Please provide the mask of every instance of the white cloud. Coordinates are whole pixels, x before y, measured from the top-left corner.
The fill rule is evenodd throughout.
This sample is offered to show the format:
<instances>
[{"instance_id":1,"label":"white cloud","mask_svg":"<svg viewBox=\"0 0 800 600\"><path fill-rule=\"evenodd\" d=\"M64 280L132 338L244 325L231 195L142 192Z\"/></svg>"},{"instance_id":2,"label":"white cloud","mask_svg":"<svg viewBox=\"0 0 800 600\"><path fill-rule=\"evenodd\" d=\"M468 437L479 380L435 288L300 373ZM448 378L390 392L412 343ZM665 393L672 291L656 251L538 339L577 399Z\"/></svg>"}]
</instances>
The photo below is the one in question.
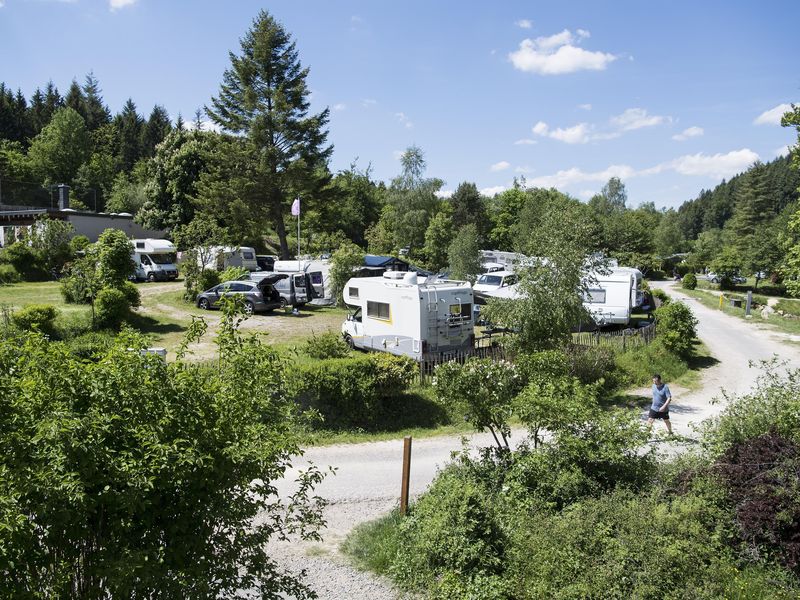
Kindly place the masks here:
<instances>
[{"instance_id":1,"label":"white cloud","mask_svg":"<svg viewBox=\"0 0 800 600\"><path fill-rule=\"evenodd\" d=\"M109 0L109 5L111 12L116 11L131 5L135 4L138 0Z\"/></svg>"},{"instance_id":2,"label":"white cloud","mask_svg":"<svg viewBox=\"0 0 800 600\"><path fill-rule=\"evenodd\" d=\"M528 138L522 138L524 139L519 139L514 142L514 145L534 145L538 143L536 140Z\"/></svg>"},{"instance_id":3,"label":"white cloud","mask_svg":"<svg viewBox=\"0 0 800 600\"><path fill-rule=\"evenodd\" d=\"M673 136L672 135L672 139L678 141L684 141L690 138L702 136L704 132L703 128L695 126L693 126L686 129L682 132Z\"/></svg>"},{"instance_id":4,"label":"white cloud","mask_svg":"<svg viewBox=\"0 0 800 600\"><path fill-rule=\"evenodd\" d=\"M581 144L586 143L591 139L589 135L590 127L585 123L580 123L574 126L566 128L558 128L553 130L544 122L538 121L532 129L533 133L540 136L548 137L570 144Z\"/></svg>"},{"instance_id":5,"label":"white cloud","mask_svg":"<svg viewBox=\"0 0 800 600\"><path fill-rule=\"evenodd\" d=\"M436 192L435 193L435 194L438 198L443 199L449 198L453 195L454 191L452 190L440 190Z\"/></svg>"},{"instance_id":6,"label":"white cloud","mask_svg":"<svg viewBox=\"0 0 800 600\"><path fill-rule=\"evenodd\" d=\"M402 157L405 151L401 150L394 150L392 153L394 159L399 161Z\"/></svg>"},{"instance_id":7,"label":"white cloud","mask_svg":"<svg viewBox=\"0 0 800 600\"><path fill-rule=\"evenodd\" d=\"M715 154L710 156L701 153L683 156L664 164L664 168L672 169L683 175L696 175L720 178L729 177L744 170L759 159L759 155L753 151L747 148L729 152L725 154Z\"/></svg>"},{"instance_id":8,"label":"white cloud","mask_svg":"<svg viewBox=\"0 0 800 600\"><path fill-rule=\"evenodd\" d=\"M578 108L588 111L592 110L592 104L588 103L584 103L586 104L582 104L578 105Z\"/></svg>"},{"instance_id":9,"label":"white cloud","mask_svg":"<svg viewBox=\"0 0 800 600\"><path fill-rule=\"evenodd\" d=\"M501 193L507 189L506 186L499 185L497 186L483 188L479 190L482 195L492 197L497 194Z\"/></svg>"},{"instance_id":10,"label":"white cloud","mask_svg":"<svg viewBox=\"0 0 800 600\"><path fill-rule=\"evenodd\" d=\"M369 108L376 105L377 101L373 99L367 98L368 99L363 99L361 103L363 107L368 108Z\"/></svg>"},{"instance_id":11,"label":"white cloud","mask_svg":"<svg viewBox=\"0 0 800 600\"><path fill-rule=\"evenodd\" d=\"M515 23L519 28L526 29L531 29L533 25L532 21L528 19L520 19Z\"/></svg>"},{"instance_id":12,"label":"white cloud","mask_svg":"<svg viewBox=\"0 0 800 600\"><path fill-rule=\"evenodd\" d=\"M711 177L716 179L727 178L745 170L754 162L759 159L759 155L753 151L746 148L722 154L707 155L702 153L683 156L645 169L637 170L628 165L612 165L601 171L587 172L575 167L557 172L551 175L542 176L529 180L530 184L537 187L547 187L564 188L587 182L605 182L613 176L624 180L672 171L682 175Z\"/></svg>"},{"instance_id":13,"label":"white cloud","mask_svg":"<svg viewBox=\"0 0 800 600\"><path fill-rule=\"evenodd\" d=\"M667 117L655 115L649 115L645 109L639 108L629 108L619 115L611 119L611 124L616 127L621 131L628 131L658 125L666 121L671 121L671 117Z\"/></svg>"},{"instance_id":14,"label":"white cloud","mask_svg":"<svg viewBox=\"0 0 800 600\"><path fill-rule=\"evenodd\" d=\"M495 172L506 170L511 166L509 162L505 161L501 161L490 166L490 171Z\"/></svg>"},{"instance_id":15,"label":"white cloud","mask_svg":"<svg viewBox=\"0 0 800 600\"><path fill-rule=\"evenodd\" d=\"M603 70L618 57L612 54L596 51L588 51L575 45L582 39L590 36L589 32L579 29L576 36L566 29L561 32L550 36L533 39L524 39L520 44L518 50L510 53L509 58L515 68L522 71L545 75L552 75L570 73L583 70Z\"/></svg>"},{"instance_id":16,"label":"white cloud","mask_svg":"<svg viewBox=\"0 0 800 600\"><path fill-rule=\"evenodd\" d=\"M338 103L333 106L333 110L336 111L341 111L346 110L347 106L343 103Z\"/></svg>"},{"instance_id":17,"label":"white cloud","mask_svg":"<svg viewBox=\"0 0 800 600\"><path fill-rule=\"evenodd\" d=\"M4 0L0 0L0 8L4 7L5 4Z\"/></svg>"},{"instance_id":18,"label":"white cloud","mask_svg":"<svg viewBox=\"0 0 800 600\"><path fill-rule=\"evenodd\" d=\"M222 133L222 127L209 120L201 120L199 128L202 131L212 131L218 133ZM186 120L184 123L184 128L189 131L197 129L196 124L193 118L192 120Z\"/></svg>"},{"instance_id":19,"label":"white cloud","mask_svg":"<svg viewBox=\"0 0 800 600\"><path fill-rule=\"evenodd\" d=\"M402 124L407 128L412 128L413 126L413 122L411 122L407 116L402 112L397 112L399 113L395 113L395 116L401 124Z\"/></svg>"},{"instance_id":20,"label":"white cloud","mask_svg":"<svg viewBox=\"0 0 800 600\"><path fill-rule=\"evenodd\" d=\"M358 27L364 24L364 19L357 15L350 16L351 31L355 31Z\"/></svg>"},{"instance_id":21,"label":"white cloud","mask_svg":"<svg viewBox=\"0 0 800 600\"><path fill-rule=\"evenodd\" d=\"M775 158L776 157L784 156L788 155L792 150L794 148L790 145L786 145L778 148L774 151Z\"/></svg>"},{"instance_id":22,"label":"white cloud","mask_svg":"<svg viewBox=\"0 0 800 600\"><path fill-rule=\"evenodd\" d=\"M585 189L578 192L577 195L581 198L589 200L593 195L594 196L596 192L592 190Z\"/></svg>"},{"instance_id":23,"label":"white cloud","mask_svg":"<svg viewBox=\"0 0 800 600\"><path fill-rule=\"evenodd\" d=\"M525 166L519 166L514 169L516 173L528 174L534 172L534 168L527 165L523 165Z\"/></svg>"},{"instance_id":24,"label":"white cloud","mask_svg":"<svg viewBox=\"0 0 800 600\"><path fill-rule=\"evenodd\" d=\"M779 125L783 114L791 110L791 104L787 103L784 103L764 112L753 121L753 124L758 125Z\"/></svg>"}]
</instances>

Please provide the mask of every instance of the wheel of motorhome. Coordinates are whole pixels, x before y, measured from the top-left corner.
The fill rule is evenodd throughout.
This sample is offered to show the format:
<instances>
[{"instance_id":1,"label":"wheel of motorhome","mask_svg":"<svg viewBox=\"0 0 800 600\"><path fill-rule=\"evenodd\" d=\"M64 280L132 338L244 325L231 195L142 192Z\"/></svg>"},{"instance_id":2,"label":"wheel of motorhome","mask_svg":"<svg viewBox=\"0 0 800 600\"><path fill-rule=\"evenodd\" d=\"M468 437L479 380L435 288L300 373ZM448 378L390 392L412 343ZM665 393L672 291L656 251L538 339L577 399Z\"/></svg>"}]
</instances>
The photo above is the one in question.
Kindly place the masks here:
<instances>
[{"instance_id":1,"label":"wheel of motorhome","mask_svg":"<svg viewBox=\"0 0 800 600\"><path fill-rule=\"evenodd\" d=\"M154 273L152 272L148 274L147 279L150 283L155 282L156 278Z\"/></svg>"},{"instance_id":2,"label":"wheel of motorhome","mask_svg":"<svg viewBox=\"0 0 800 600\"><path fill-rule=\"evenodd\" d=\"M254 306L252 302L248 301L247 300L244 304L244 310L245 314L250 315L254 314Z\"/></svg>"},{"instance_id":3,"label":"wheel of motorhome","mask_svg":"<svg viewBox=\"0 0 800 600\"><path fill-rule=\"evenodd\" d=\"M355 349L355 344L353 339L349 334L345 334L344 336L344 340L350 349Z\"/></svg>"},{"instance_id":4,"label":"wheel of motorhome","mask_svg":"<svg viewBox=\"0 0 800 600\"><path fill-rule=\"evenodd\" d=\"M280 302L280 306L282 309L286 308L287 304L287 302L285 298L281 297Z\"/></svg>"},{"instance_id":5,"label":"wheel of motorhome","mask_svg":"<svg viewBox=\"0 0 800 600\"><path fill-rule=\"evenodd\" d=\"M201 309L206 310L210 310L210 305L207 299L203 298L199 301L198 305Z\"/></svg>"}]
</instances>

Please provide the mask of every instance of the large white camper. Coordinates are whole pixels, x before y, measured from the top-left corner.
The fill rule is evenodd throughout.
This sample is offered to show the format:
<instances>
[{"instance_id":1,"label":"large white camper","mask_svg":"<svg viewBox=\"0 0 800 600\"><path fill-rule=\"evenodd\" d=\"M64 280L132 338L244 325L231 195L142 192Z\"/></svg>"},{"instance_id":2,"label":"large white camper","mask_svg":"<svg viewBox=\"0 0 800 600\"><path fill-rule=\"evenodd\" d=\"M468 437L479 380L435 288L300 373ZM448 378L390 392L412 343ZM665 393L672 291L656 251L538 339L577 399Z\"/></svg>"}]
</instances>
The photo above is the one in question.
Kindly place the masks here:
<instances>
[{"instance_id":1,"label":"large white camper","mask_svg":"<svg viewBox=\"0 0 800 600\"><path fill-rule=\"evenodd\" d=\"M310 285L313 289L313 297L312 304L332 304L334 300L332 290L330 279L330 260L326 259L316 259L312 260L275 260L273 267L273 272L278 273L294 273L301 272L306 274Z\"/></svg>"},{"instance_id":2,"label":"large white camper","mask_svg":"<svg viewBox=\"0 0 800 600\"><path fill-rule=\"evenodd\" d=\"M619 325L626 325L630 322L632 309L637 295L636 278L634 274L626 270L615 269L609 272L594 272L587 275L585 282L587 288L584 293L583 304L598 326Z\"/></svg>"},{"instance_id":3,"label":"large white camper","mask_svg":"<svg viewBox=\"0 0 800 600\"><path fill-rule=\"evenodd\" d=\"M469 283L461 281L435 280L420 283L416 273L388 271L381 277L353 278L346 283L343 296L346 303L357 310L347 318L342 327L343 338L352 347L368 350L382 351L411 357L421 362L429 357L471 351L474 343L473 308L473 293Z\"/></svg>"},{"instance_id":4,"label":"large white camper","mask_svg":"<svg viewBox=\"0 0 800 600\"><path fill-rule=\"evenodd\" d=\"M257 271L258 267L255 249L251 247L237 246L216 246L210 248L206 259L205 268L215 270L221 271L229 267L242 267L249 271ZM198 264L202 264L202 257L198 254Z\"/></svg>"},{"instance_id":5,"label":"large white camper","mask_svg":"<svg viewBox=\"0 0 800 600\"><path fill-rule=\"evenodd\" d=\"M172 242L164 239L145 238L132 240L132 259L135 265L134 274L137 280L159 281L176 279L178 275L178 269L176 265L176 250Z\"/></svg>"},{"instance_id":6,"label":"large white camper","mask_svg":"<svg viewBox=\"0 0 800 600\"><path fill-rule=\"evenodd\" d=\"M644 302L644 292L642 288L643 275L640 270L632 267L622 267L616 266L611 268L612 272L617 273L629 273L634 277L633 286L631 292L631 303L632 307L637 308L642 306Z\"/></svg>"}]
</instances>

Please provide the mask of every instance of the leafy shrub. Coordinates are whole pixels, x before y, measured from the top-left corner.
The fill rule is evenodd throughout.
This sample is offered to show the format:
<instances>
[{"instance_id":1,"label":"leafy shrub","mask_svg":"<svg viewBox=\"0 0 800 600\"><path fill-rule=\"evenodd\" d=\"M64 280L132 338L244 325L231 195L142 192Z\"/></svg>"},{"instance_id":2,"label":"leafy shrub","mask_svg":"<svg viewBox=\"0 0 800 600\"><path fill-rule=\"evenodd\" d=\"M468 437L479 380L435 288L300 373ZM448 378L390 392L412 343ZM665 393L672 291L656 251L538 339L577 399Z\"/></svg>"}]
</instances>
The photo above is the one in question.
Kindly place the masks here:
<instances>
[{"instance_id":1,"label":"leafy shrub","mask_svg":"<svg viewBox=\"0 0 800 600\"><path fill-rule=\"evenodd\" d=\"M0 264L0 284L10 284L19 282L21 280L21 276L14 267L13 265L7 264Z\"/></svg>"},{"instance_id":2,"label":"leafy shrub","mask_svg":"<svg viewBox=\"0 0 800 600\"><path fill-rule=\"evenodd\" d=\"M651 382L653 373L659 373L665 381L671 381L687 372L688 366L685 360L666 349L662 339L658 338L648 345L619 354L616 358L616 363L623 385L644 386Z\"/></svg>"},{"instance_id":3,"label":"leafy shrub","mask_svg":"<svg viewBox=\"0 0 800 600\"><path fill-rule=\"evenodd\" d=\"M198 293L209 289L221 283L220 275L217 271L210 269L205 269L200 275L198 279Z\"/></svg>"},{"instance_id":4,"label":"leafy shrub","mask_svg":"<svg viewBox=\"0 0 800 600\"><path fill-rule=\"evenodd\" d=\"M132 258L133 246L123 231L116 229L106 229L100 235L97 242L92 247L91 255L97 262L97 270L98 276L105 286L119 288L135 273L135 265Z\"/></svg>"},{"instance_id":5,"label":"leafy shrub","mask_svg":"<svg viewBox=\"0 0 800 600\"><path fill-rule=\"evenodd\" d=\"M655 313L657 321L657 334L661 339L664 346L667 350L679 356L684 357L691 355L693 341L696 336L696 328L697 320L689 307L682 302L674 302L657 309Z\"/></svg>"},{"instance_id":6,"label":"leafy shrub","mask_svg":"<svg viewBox=\"0 0 800 600\"><path fill-rule=\"evenodd\" d=\"M652 289L651 293L654 298L658 300L657 305L662 306L669 304L671 301L671 299L665 291L661 289Z\"/></svg>"},{"instance_id":7,"label":"leafy shrub","mask_svg":"<svg viewBox=\"0 0 800 600\"><path fill-rule=\"evenodd\" d=\"M340 335L334 332L327 332L319 336L313 334L306 342L303 350L305 354L312 358L318 359L341 358L348 356L350 353L350 348L344 341Z\"/></svg>"},{"instance_id":8,"label":"leafy shrub","mask_svg":"<svg viewBox=\"0 0 800 600\"><path fill-rule=\"evenodd\" d=\"M138 287L132 281L124 281L119 289L123 292L130 308L138 308L141 304L141 295Z\"/></svg>"},{"instance_id":9,"label":"leafy shrub","mask_svg":"<svg viewBox=\"0 0 800 600\"><path fill-rule=\"evenodd\" d=\"M69 352L74 356L82 359L91 360L95 360L104 355L110 350L114 342L114 335L103 332L88 332L73 339L68 342Z\"/></svg>"},{"instance_id":10,"label":"leafy shrub","mask_svg":"<svg viewBox=\"0 0 800 600\"><path fill-rule=\"evenodd\" d=\"M775 558L782 564L800 575L800 446L776 433L773 432L733 444L715 466L725 481L735 509L737 523L742 538L747 545L751 556L763 558Z\"/></svg>"},{"instance_id":11,"label":"leafy shrub","mask_svg":"<svg viewBox=\"0 0 800 600\"><path fill-rule=\"evenodd\" d=\"M40 253L31 248L28 244L21 242L15 242L5 248L2 252L2 259L13 267L23 280L28 281L42 281L49 278L49 274L45 268L43 259Z\"/></svg>"},{"instance_id":12,"label":"leafy shrub","mask_svg":"<svg viewBox=\"0 0 800 600\"><path fill-rule=\"evenodd\" d=\"M243 267L230 266L223 270L219 275L219 282L245 280L249 278L249 271ZM209 288L204 288L204 290Z\"/></svg>"},{"instance_id":13,"label":"leafy shrub","mask_svg":"<svg viewBox=\"0 0 800 600\"><path fill-rule=\"evenodd\" d=\"M611 348L598 346L594 347L588 347L572 346L567 354L569 361L569 373L585 385L592 384L604 378L608 384L613 383L610 377L613 372L615 361L615 351Z\"/></svg>"},{"instance_id":14,"label":"leafy shrub","mask_svg":"<svg viewBox=\"0 0 800 600\"><path fill-rule=\"evenodd\" d=\"M104 288L98 293L95 303L95 311L96 321L99 328L118 329L130 314L130 306L124 292L115 288Z\"/></svg>"},{"instance_id":15,"label":"leafy shrub","mask_svg":"<svg viewBox=\"0 0 800 600\"><path fill-rule=\"evenodd\" d=\"M86 251L90 244L90 240L87 236L80 234L82 235L76 235L70 239L69 246L71 252L73 256L82 251Z\"/></svg>"},{"instance_id":16,"label":"leafy shrub","mask_svg":"<svg viewBox=\"0 0 800 600\"><path fill-rule=\"evenodd\" d=\"M538 352L518 355L515 361L524 382L543 377L551 376L554 377L565 376L571 372L571 363L570 359L565 352L558 350L547 350Z\"/></svg>"},{"instance_id":17,"label":"leafy shrub","mask_svg":"<svg viewBox=\"0 0 800 600\"><path fill-rule=\"evenodd\" d=\"M59 315L54 323L54 334L57 339L64 341L68 341L92 331L93 327L91 312L63 312Z\"/></svg>"},{"instance_id":18,"label":"leafy shrub","mask_svg":"<svg viewBox=\"0 0 800 600\"><path fill-rule=\"evenodd\" d=\"M323 418L322 428L330 429L374 429L384 423L383 417L390 399L396 398L407 388L417 369L416 363L410 359L382 353L366 354L349 358L333 358L297 365L288 372L289 387L291 394L302 407L316 410Z\"/></svg>"},{"instance_id":19,"label":"leafy shrub","mask_svg":"<svg viewBox=\"0 0 800 600\"><path fill-rule=\"evenodd\" d=\"M51 333L53 330L53 322L58 315L58 311L53 305L45 304L35 304L23 308L13 313L12 318L13 323L22 330L29 331L35 330L44 333Z\"/></svg>"},{"instance_id":20,"label":"leafy shrub","mask_svg":"<svg viewBox=\"0 0 800 600\"><path fill-rule=\"evenodd\" d=\"M693 290L697 287L697 278L694 273L690 272L685 275L682 280L682 286L684 289Z\"/></svg>"}]
</instances>

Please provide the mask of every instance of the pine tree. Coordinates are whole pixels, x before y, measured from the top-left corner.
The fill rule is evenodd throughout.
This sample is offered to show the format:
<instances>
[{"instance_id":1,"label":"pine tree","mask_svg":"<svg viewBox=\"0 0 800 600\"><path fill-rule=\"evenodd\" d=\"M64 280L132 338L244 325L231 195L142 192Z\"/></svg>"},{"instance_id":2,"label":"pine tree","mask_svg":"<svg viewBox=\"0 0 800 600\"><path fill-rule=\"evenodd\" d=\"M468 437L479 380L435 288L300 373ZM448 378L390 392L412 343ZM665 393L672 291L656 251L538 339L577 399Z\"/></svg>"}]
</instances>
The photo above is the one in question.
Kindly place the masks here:
<instances>
[{"instance_id":1,"label":"pine tree","mask_svg":"<svg viewBox=\"0 0 800 600\"><path fill-rule=\"evenodd\" d=\"M142 131L141 147L143 156L149 158L154 156L157 145L162 142L172 129L169 115L164 107L159 105L155 105Z\"/></svg>"},{"instance_id":2,"label":"pine tree","mask_svg":"<svg viewBox=\"0 0 800 600\"><path fill-rule=\"evenodd\" d=\"M18 88L15 99L15 116L16 122L15 127L17 134L17 140L27 149L31 139L35 134L27 101L21 90Z\"/></svg>"},{"instance_id":3,"label":"pine tree","mask_svg":"<svg viewBox=\"0 0 800 600\"><path fill-rule=\"evenodd\" d=\"M45 99L44 95L40 88L37 88L31 97L30 110L30 118L32 127L32 131L34 136L38 134L46 124L45 117L46 114Z\"/></svg>"},{"instance_id":4,"label":"pine tree","mask_svg":"<svg viewBox=\"0 0 800 600\"><path fill-rule=\"evenodd\" d=\"M124 171L129 172L142 155L141 140L144 121L138 113L134 103L130 97L125 104L121 113L115 117L114 122L117 136L118 160L119 168Z\"/></svg>"},{"instance_id":5,"label":"pine tree","mask_svg":"<svg viewBox=\"0 0 800 600\"><path fill-rule=\"evenodd\" d=\"M65 99L65 105L71 108L80 114L83 118L85 123L87 118L86 101L84 94L76 79L73 79Z\"/></svg>"},{"instance_id":6,"label":"pine tree","mask_svg":"<svg viewBox=\"0 0 800 600\"><path fill-rule=\"evenodd\" d=\"M289 249L284 219L294 196L300 194L309 200L327 181L327 161L332 152L332 146L326 146L329 109L309 116L309 91L306 81L309 71L301 66L295 44L282 25L263 9L255 19L251 28L241 40L241 55L230 53L231 66L224 73L219 95L212 99L212 108L206 108L206 112L213 121L228 131L247 135L254 150L254 159L262 170L262 195L253 201L253 212L273 224L279 237L282 257L289 258Z\"/></svg>"},{"instance_id":7,"label":"pine tree","mask_svg":"<svg viewBox=\"0 0 800 600\"><path fill-rule=\"evenodd\" d=\"M17 135L15 124L15 106L14 97L10 89L5 86L5 83L0 82L0 139L6 139L14 141L19 141Z\"/></svg>"},{"instance_id":8,"label":"pine tree","mask_svg":"<svg viewBox=\"0 0 800 600\"><path fill-rule=\"evenodd\" d=\"M92 72L86 75L83 91L85 96L86 110L86 126L89 131L93 131L106 124L111 123L111 115L102 98L98 80L94 76Z\"/></svg>"}]
</instances>

